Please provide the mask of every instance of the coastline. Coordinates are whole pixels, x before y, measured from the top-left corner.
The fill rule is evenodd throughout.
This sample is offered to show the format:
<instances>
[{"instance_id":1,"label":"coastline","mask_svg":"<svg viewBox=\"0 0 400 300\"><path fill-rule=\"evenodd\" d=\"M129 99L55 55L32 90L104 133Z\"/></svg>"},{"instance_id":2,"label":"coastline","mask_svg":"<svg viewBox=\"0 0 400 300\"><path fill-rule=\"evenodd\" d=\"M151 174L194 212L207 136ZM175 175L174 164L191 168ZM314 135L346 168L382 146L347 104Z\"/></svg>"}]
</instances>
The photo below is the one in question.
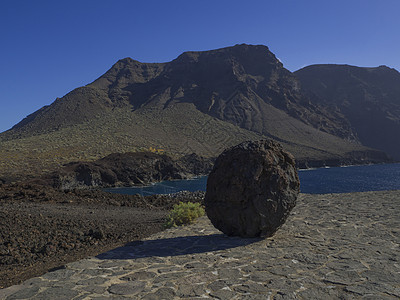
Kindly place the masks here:
<instances>
[{"instance_id":1,"label":"coastline","mask_svg":"<svg viewBox=\"0 0 400 300\"><path fill-rule=\"evenodd\" d=\"M354 165L335 167L329 167L298 170L301 186L301 192L314 194L341 193L400 189L400 182L395 178L400 178L400 164L396 163L392 164ZM135 186L120 188L110 188L104 189L104 191L114 193L149 195L154 194L166 194L175 193L183 190L194 191L200 190L205 192L206 188L206 176L202 176L197 181L196 179L179 181L171 180L154 183L150 186Z\"/></svg>"},{"instance_id":2,"label":"coastline","mask_svg":"<svg viewBox=\"0 0 400 300\"><path fill-rule=\"evenodd\" d=\"M361 166L368 165L380 165L385 164L400 163L400 162L391 159L383 160L370 160L358 159L354 160L344 159L330 159L326 160L296 160L297 170L304 170L324 168L339 167Z\"/></svg>"},{"instance_id":3,"label":"coastline","mask_svg":"<svg viewBox=\"0 0 400 300\"><path fill-rule=\"evenodd\" d=\"M62 191L48 187L39 185L19 183L0 185L0 204L1 208L0 235L0 288L18 283L32 276L36 276L60 265L119 246L126 242L143 238L155 232L163 230L163 219L174 204L182 201L201 202L205 192L197 193L186 192L174 194L146 196L113 194L99 190L86 189L70 191ZM126 215L117 212L123 208L132 215L142 214L143 218L139 217L133 221ZM64 210L72 213L67 217L56 211ZM115 226L108 226L111 219ZM87 222L88 214L91 220L89 225ZM152 226L143 225L150 222ZM47 227L54 230L43 230ZM25 233L32 233L28 237Z\"/></svg>"}]
</instances>

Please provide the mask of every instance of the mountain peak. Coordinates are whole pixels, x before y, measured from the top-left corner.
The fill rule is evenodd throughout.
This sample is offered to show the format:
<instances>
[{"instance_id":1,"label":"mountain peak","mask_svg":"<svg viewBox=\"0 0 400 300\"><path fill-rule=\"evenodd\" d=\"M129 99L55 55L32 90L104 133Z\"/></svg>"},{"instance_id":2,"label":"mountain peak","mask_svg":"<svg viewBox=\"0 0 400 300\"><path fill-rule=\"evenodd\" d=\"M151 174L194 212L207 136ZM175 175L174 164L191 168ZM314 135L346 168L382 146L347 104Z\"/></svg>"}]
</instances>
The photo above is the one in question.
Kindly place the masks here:
<instances>
[{"instance_id":1,"label":"mountain peak","mask_svg":"<svg viewBox=\"0 0 400 300\"><path fill-rule=\"evenodd\" d=\"M117 63L123 63L127 64L137 62L139 62L135 60L130 57L124 57L126 58L119 59Z\"/></svg>"},{"instance_id":2,"label":"mountain peak","mask_svg":"<svg viewBox=\"0 0 400 300\"><path fill-rule=\"evenodd\" d=\"M268 47L264 45L236 44L238 45L226 47L213 50L201 51L187 51L178 56L175 60L185 60L189 59L197 62L199 57L207 57L212 56L221 57L225 56L236 57L242 57L244 56L258 58L263 58L261 57L277 60L274 54L270 51Z\"/></svg>"}]
</instances>

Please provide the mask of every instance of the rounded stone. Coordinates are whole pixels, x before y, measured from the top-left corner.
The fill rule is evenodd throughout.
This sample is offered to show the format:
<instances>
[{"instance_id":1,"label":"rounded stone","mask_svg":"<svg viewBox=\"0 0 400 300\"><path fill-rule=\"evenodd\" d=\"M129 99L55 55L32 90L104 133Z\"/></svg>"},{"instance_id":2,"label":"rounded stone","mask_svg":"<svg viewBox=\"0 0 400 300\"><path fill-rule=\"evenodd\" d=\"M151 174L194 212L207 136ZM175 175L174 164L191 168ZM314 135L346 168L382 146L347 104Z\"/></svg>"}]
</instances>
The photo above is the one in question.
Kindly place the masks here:
<instances>
[{"instance_id":1,"label":"rounded stone","mask_svg":"<svg viewBox=\"0 0 400 300\"><path fill-rule=\"evenodd\" d=\"M289 153L283 150L280 144L271 140L262 140L260 141L247 141L226 150L218 157L208 178L205 199L205 207L207 215L215 227L229 236L254 237L268 237L273 235L285 221L295 205L299 193L300 185L295 163L293 156Z\"/></svg>"}]
</instances>

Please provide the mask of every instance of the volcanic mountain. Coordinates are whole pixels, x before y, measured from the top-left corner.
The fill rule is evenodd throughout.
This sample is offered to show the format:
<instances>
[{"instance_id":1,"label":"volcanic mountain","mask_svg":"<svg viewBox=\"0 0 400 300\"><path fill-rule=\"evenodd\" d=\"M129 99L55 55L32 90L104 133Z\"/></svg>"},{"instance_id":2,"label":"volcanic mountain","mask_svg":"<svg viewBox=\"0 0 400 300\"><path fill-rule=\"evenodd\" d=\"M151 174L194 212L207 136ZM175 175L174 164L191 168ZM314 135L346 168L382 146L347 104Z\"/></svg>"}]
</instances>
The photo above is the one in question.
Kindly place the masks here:
<instances>
[{"instance_id":1,"label":"volcanic mountain","mask_svg":"<svg viewBox=\"0 0 400 300\"><path fill-rule=\"evenodd\" d=\"M329 163L372 161L384 161L387 157L382 153L361 145L351 124L342 111L328 109L324 102L314 100L319 97L314 93L305 93L295 75L284 68L282 64L266 46L243 45L202 52L185 52L173 61L166 63L142 63L129 58L121 59L103 75L92 83L76 89L59 99L30 115L8 131L0 134L0 171L7 174L23 170L27 172L46 172L61 164L83 159L94 160L114 152L124 152L149 150L168 153L173 156L179 156L193 152L206 157L215 157L225 148L245 141L269 137L277 140L301 162L316 161L320 164Z\"/></svg>"},{"instance_id":2,"label":"volcanic mountain","mask_svg":"<svg viewBox=\"0 0 400 300\"><path fill-rule=\"evenodd\" d=\"M331 111L336 111L343 115L349 123L353 131L363 145L382 150L397 160L400 160L400 73L394 69L384 66L373 68L365 68L346 65L312 65L295 72L301 83L302 87L318 97L311 96L314 104L326 107Z\"/></svg>"}]
</instances>

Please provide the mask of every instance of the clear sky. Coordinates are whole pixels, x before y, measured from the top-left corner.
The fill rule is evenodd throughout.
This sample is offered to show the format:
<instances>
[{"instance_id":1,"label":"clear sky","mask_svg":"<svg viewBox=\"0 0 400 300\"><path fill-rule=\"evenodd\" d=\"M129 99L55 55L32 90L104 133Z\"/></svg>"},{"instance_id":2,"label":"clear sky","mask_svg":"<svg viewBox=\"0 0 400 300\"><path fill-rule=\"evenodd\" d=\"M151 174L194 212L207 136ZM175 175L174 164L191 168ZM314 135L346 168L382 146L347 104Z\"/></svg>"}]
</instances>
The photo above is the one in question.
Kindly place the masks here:
<instances>
[{"instance_id":1,"label":"clear sky","mask_svg":"<svg viewBox=\"0 0 400 300\"><path fill-rule=\"evenodd\" d=\"M367 66L387 65L400 71L400 0L225 0L108 0L24 0L0 0L0 132L7 130L29 114L80 86L88 84L107 71L118 59L129 57L144 62L162 62L171 61L184 51L210 50L242 43L266 45L283 63L286 68L293 71L310 64L333 63Z\"/></svg>"}]
</instances>

